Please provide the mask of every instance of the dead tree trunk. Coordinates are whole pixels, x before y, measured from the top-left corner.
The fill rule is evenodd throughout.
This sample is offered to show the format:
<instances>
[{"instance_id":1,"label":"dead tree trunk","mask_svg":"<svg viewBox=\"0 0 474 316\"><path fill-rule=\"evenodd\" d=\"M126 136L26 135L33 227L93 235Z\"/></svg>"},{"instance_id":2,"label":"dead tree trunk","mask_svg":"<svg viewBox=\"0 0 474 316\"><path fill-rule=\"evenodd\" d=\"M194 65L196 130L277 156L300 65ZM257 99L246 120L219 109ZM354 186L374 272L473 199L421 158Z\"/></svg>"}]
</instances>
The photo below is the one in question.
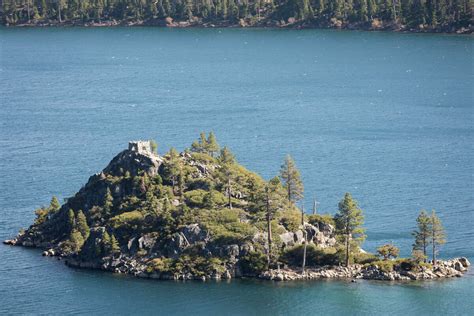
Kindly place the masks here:
<instances>
[{"instance_id":1,"label":"dead tree trunk","mask_svg":"<svg viewBox=\"0 0 474 316\"><path fill-rule=\"evenodd\" d=\"M268 188L266 190L266 209L267 229L268 248L267 261L267 265L269 269L271 265L272 247L272 238L271 221L272 217L271 215L270 204L270 200Z\"/></svg>"},{"instance_id":2,"label":"dead tree trunk","mask_svg":"<svg viewBox=\"0 0 474 316\"><path fill-rule=\"evenodd\" d=\"M302 225L304 238L303 243L304 241L303 253L302 272L303 276L305 273L306 258L307 246L307 232L304 225L304 204L302 207Z\"/></svg>"}]
</instances>

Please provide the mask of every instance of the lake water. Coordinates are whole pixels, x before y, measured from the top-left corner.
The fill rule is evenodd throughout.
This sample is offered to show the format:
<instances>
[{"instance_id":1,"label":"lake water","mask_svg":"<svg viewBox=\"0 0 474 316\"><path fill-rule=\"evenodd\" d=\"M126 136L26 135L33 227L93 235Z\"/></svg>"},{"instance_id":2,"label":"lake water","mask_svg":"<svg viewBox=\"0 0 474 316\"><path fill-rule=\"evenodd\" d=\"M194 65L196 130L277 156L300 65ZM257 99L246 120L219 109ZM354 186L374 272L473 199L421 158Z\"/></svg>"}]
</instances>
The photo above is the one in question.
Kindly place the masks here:
<instances>
[{"instance_id":1,"label":"lake water","mask_svg":"<svg viewBox=\"0 0 474 316\"><path fill-rule=\"evenodd\" d=\"M276 175L287 152L293 156L303 175L307 210L316 196L321 212L334 213L341 198L347 190L357 199L366 216L367 240L363 247L371 251L383 243L392 242L401 247L402 255L409 255L416 216L421 208L436 209L447 230L448 242L441 250L441 257L465 256L474 261L474 215L473 36L380 33L310 30L297 31L285 30L120 28L100 29L73 28L19 29L0 29L0 239L10 238L33 221L35 208L48 203L53 194L65 199L78 191L91 175L99 171L133 139L157 139L160 154L174 146L181 150L190 145L200 132L214 130L220 143L230 146L242 164L268 178ZM55 259L41 257L39 251L0 245L0 314L31 313L60 314L65 312L104 314L282 314L466 314L474 310L474 272L455 280L401 284L397 283L324 281L291 283L247 281L189 283L142 280L100 272L69 269Z\"/></svg>"}]
</instances>

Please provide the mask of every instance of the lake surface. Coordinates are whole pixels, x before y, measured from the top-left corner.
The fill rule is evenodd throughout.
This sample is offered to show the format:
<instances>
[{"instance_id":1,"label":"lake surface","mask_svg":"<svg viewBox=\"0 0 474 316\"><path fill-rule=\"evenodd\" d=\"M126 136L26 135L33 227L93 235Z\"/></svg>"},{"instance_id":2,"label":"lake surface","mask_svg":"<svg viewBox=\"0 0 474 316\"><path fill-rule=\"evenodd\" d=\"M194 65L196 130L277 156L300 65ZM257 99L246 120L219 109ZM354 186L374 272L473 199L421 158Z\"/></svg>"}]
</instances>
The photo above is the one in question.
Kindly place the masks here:
<instances>
[{"instance_id":1,"label":"lake surface","mask_svg":"<svg viewBox=\"0 0 474 316\"><path fill-rule=\"evenodd\" d=\"M448 242L441 250L441 257L466 256L474 262L474 215L473 36L353 32L316 30L276 30L127 28L93 29L80 28L0 29L0 240L11 237L33 222L35 208L48 203L53 194L65 199L78 191L91 175L99 171L133 139L157 139L160 154L173 146L181 150L190 145L200 132L214 130L220 143L230 146L242 164L268 178L276 175L286 153L294 157L304 179L306 208L310 209L314 197L318 198L320 212L334 213L341 198L347 190L357 199L366 216L367 240L363 247L371 252L382 243L392 242L399 246L403 255L410 254L415 219L420 209L436 209L447 230ZM474 310L474 275L472 271L462 279L408 284L371 282L323 282L275 283L254 281L210 282L163 282L137 279L100 272L69 269L56 259L43 257L35 250L0 245L0 314L30 313L61 314L65 312L103 314L279 314L466 314Z\"/></svg>"}]
</instances>

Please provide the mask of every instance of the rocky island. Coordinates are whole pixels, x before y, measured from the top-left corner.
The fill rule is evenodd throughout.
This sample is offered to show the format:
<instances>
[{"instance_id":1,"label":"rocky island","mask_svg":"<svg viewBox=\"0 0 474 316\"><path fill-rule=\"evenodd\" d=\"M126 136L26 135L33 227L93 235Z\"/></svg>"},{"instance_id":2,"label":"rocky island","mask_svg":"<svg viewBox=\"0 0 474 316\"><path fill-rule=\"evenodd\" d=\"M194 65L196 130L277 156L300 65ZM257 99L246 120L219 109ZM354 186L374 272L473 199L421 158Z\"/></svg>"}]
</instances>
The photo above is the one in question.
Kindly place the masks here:
<instances>
[{"instance_id":1,"label":"rocky island","mask_svg":"<svg viewBox=\"0 0 474 316\"><path fill-rule=\"evenodd\" d=\"M44 256L56 256L64 259L67 265L72 267L98 269L146 278L184 280L195 279L200 280L251 277L278 281L329 278L390 280L411 280L460 277L471 265L465 257L445 261L437 260L438 246L444 243L444 231L434 211L431 216L422 210L418 218L413 257L398 259L398 248L391 244L383 245L378 249L378 256L364 251L360 246L365 237L362 211L349 193L345 194L339 205L339 212L334 216L317 214L315 207L311 215L296 206L303 195L303 186L294 161L288 156L281 168L280 175L268 181L240 165L227 147L220 148L213 133L203 134L185 152L179 153L173 148L163 156L157 155L157 144L152 141L134 141L114 158L103 171L90 177L86 185L61 205L54 196L49 206L37 209L35 222L15 238L3 242L10 245L42 248ZM427 246L432 247L433 261L427 262Z\"/></svg>"}]
</instances>

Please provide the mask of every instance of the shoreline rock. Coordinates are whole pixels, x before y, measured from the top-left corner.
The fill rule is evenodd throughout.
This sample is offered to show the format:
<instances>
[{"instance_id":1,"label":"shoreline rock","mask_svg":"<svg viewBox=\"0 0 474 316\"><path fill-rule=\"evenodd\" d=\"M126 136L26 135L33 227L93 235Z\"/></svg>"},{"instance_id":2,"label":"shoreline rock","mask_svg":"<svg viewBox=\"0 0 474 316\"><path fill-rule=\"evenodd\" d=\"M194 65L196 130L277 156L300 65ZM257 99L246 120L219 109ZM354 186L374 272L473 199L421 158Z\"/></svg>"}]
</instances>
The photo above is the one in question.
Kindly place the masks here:
<instances>
[{"instance_id":1,"label":"shoreline rock","mask_svg":"<svg viewBox=\"0 0 474 316\"><path fill-rule=\"evenodd\" d=\"M94 21L83 22L78 20L66 21L59 23L53 20L43 21L34 21L27 23L12 25L7 24L6 27L132 27L136 26L151 27L184 28L262 28L285 29L323 29L346 30L371 31L377 31L407 33L433 33L467 35L472 34L474 27L462 27L458 28L446 26L442 28L432 28L421 25L417 28L409 28L405 25L392 22L384 22L378 19L364 23L360 22L350 23L341 21L334 18L327 22L323 23L312 21L301 21L291 18L285 21L266 19L256 22L252 22L245 19L241 19L237 22L223 21L202 21L202 19L195 17L189 20L176 21L169 17L162 19L134 20L103 20L98 22Z\"/></svg>"},{"instance_id":2,"label":"shoreline rock","mask_svg":"<svg viewBox=\"0 0 474 316\"><path fill-rule=\"evenodd\" d=\"M408 281L442 279L461 277L467 272L471 264L468 259L464 257L460 257L447 260L439 260L436 265L431 269L426 267L418 271L385 271L378 267L370 265L354 264L349 267L335 266L307 267L304 275L298 267L293 268L271 269L255 275L244 275L228 267L222 272L215 272L209 275L194 275L190 273L182 273L176 274L155 272L147 273L145 264L134 258L120 255L116 257L105 258L102 262L94 261L82 261L75 258L67 257L65 263L68 267L83 269L89 269L106 271L119 274L125 274L132 275L136 277L161 280L198 280L202 281L211 280L226 280L246 278L250 278L273 281L298 281L321 280L325 279L350 280L354 282L359 279L366 280L389 281ZM43 256L60 256L62 255L52 249L42 252Z\"/></svg>"}]
</instances>

